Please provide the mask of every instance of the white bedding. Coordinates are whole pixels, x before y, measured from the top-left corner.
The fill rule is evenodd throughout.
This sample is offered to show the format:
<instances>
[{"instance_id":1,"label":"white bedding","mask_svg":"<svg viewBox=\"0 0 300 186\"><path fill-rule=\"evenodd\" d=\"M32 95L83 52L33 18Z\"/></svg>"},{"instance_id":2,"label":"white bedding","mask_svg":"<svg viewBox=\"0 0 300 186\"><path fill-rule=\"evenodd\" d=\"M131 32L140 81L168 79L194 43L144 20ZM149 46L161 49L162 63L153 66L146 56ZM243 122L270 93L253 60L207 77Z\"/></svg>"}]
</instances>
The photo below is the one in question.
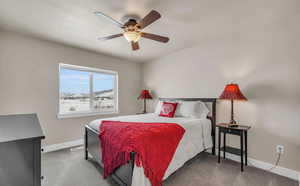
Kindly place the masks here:
<instances>
[{"instance_id":1,"label":"white bedding","mask_svg":"<svg viewBox=\"0 0 300 186\"><path fill-rule=\"evenodd\" d=\"M185 129L185 133L178 146L171 162L164 176L164 180L165 179L183 165L187 161L192 158L196 155L204 150L212 147L211 127L211 123L209 119L203 118L192 118L176 117L174 118L160 117L156 114L152 113L150 114L132 115L126 116L122 116L110 118L106 118L102 120L108 120L130 122L149 122L172 123L176 123L180 125ZM134 169L132 182L132 186L149 186L151 185L148 179L144 175L143 168L135 166ZM96 130L99 130L99 126L101 122L101 119L98 119L91 122L89 125Z\"/></svg>"}]
</instances>

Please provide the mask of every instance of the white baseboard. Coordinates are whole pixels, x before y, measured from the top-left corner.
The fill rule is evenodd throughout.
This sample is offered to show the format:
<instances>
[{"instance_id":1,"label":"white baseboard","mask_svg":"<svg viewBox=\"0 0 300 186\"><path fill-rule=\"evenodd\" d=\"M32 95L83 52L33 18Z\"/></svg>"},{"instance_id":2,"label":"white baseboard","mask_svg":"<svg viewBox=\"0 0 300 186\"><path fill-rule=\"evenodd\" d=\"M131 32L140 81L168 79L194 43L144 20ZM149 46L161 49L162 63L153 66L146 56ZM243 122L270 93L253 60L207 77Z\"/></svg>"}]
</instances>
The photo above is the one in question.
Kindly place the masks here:
<instances>
[{"instance_id":1,"label":"white baseboard","mask_svg":"<svg viewBox=\"0 0 300 186\"><path fill-rule=\"evenodd\" d=\"M84 144L84 140L83 139L79 139L77 140L71 141L63 143L56 144L43 146L42 149L43 147L43 152L45 153L59 150L73 147L82 145Z\"/></svg>"},{"instance_id":2,"label":"white baseboard","mask_svg":"<svg viewBox=\"0 0 300 186\"><path fill-rule=\"evenodd\" d=\"M248 158L248 165L253 166L260 169L267 170L267 171L270 170L270 172L283 176L290 178L294 180L299 181L299 186L300 186L300 172L290 169L279 166L276 167L271 170L270 169L275 166L274 165L269 163L258 160L252 158ZM226 152L226 158L238 162L240 162L240 156L239 156ZM223 151L221 151L221 154L223 154Z\"/></svg>"},{"instance_id":3,"label":"white baseboard","mask_svg":"<svg viewBox=\"0 0 300 186\"><path fill-rule=\"evenodd\" d=\"M84 144L84 140L83 139L80 139L76 140L63 143L55 144L41 147L45 150L43 152L45 153L73 147L82 145ZM300 186L300 172L290 169L279 166L278 166L273 169L270 172L280 175L299 181L299 186ZM268 163L258 160L252 158L248 158L248 164L260 169L267 170L271 169L274 165L269 163ZM240 156L235 155L227 152L226 154L226 158L238 162L240 162ZM208 149L207 152L210 152L211 150L212 149ZM217 155L217 151L216 149L216 153ZM222 150L221 153L222 155Z\"/></svg>"}]
</instances>

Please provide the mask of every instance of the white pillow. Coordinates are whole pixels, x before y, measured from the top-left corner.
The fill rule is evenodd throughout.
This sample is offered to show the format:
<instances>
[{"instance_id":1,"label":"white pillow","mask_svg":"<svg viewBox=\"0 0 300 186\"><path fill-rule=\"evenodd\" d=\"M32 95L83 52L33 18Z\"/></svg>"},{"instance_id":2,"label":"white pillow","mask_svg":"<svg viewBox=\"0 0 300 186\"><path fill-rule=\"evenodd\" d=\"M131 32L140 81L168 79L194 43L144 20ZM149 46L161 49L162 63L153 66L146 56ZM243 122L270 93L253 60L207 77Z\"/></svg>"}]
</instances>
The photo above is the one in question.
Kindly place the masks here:
<instances>
[{"instance_id":1,"label":"white pillow","mask_svg":"<svg viewBox=\"0 0 300 186\"><path fill-rule=\"evenodd\" d=\"M156 104L155 112L154 113L158 115L160 114L163 102L162 101L158 101L157 106Z\"/></svg>"},{"instance_id":2,"label":"white pillow","mask_svg":"<svg viewBox=\"0 0 300 186\"><path fill-rule=\"evenodd\" d=\"M175 116L180 117L201 118L206 118L209 112L209 110L203 102L199 101L180 101L177 107L177 109L175 115Z\"/></svg>"}]
</instances>

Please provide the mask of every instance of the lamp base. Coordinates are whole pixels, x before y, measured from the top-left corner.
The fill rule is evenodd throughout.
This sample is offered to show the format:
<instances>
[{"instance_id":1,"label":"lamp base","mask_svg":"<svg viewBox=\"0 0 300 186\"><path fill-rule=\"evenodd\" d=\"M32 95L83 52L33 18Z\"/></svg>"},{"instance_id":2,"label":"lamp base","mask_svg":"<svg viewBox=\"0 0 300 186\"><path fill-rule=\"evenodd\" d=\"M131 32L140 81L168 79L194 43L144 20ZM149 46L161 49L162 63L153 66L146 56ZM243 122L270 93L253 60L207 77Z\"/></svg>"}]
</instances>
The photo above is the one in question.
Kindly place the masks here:
<instances>
[{"instance_id":1,"label":"lamp base","mask_svg":"<svg viewBox=\"0 0 300 186\"><path fill-rule=\"evenodd\" d=\"M237 122L233 119L229 122L229 127L238 127L238 126Z\"/></svg>"},{"instance_id":2,"label":"lamp base","mask_svg":"<svg viewBox=\"0 0 300 186\"><path fill-rule=\"evenodd\" d=\"M236 124L237 122L233 119L231 119L229 123L232 124Z\"/></svg>"},{"instance_id":3,"label":"lamp base","mask_svg":"<svg viewBox=\"0 0 300 186\"><path fill-rule=\"evenodd\" d=\"M236 121L234 119L234 108L233 99L231 99L231 119L229 123L229 127L238 127L238 125Z\"/></svg>"}]
</instances>

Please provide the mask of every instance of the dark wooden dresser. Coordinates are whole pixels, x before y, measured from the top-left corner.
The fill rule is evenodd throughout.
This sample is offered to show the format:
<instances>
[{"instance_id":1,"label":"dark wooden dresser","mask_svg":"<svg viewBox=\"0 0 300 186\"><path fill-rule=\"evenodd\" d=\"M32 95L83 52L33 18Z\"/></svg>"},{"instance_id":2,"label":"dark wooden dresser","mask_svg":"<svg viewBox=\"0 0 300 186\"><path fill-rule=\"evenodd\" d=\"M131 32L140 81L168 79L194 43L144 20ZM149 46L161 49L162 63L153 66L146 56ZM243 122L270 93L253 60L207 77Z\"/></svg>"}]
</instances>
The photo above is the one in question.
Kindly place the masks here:
<instances>
[{"instance_id":1,"label":"dark wooden dresser","mask_svg":"<svg viewBox=\"0 0 300 186\"><path fill-rule=\"evenodd\" d=\"M38 118L36 114L26 114L22 115L14 115L0 116L0 186L41 186L41 141L44 137Z\"/></svg>"}]
</instances>

